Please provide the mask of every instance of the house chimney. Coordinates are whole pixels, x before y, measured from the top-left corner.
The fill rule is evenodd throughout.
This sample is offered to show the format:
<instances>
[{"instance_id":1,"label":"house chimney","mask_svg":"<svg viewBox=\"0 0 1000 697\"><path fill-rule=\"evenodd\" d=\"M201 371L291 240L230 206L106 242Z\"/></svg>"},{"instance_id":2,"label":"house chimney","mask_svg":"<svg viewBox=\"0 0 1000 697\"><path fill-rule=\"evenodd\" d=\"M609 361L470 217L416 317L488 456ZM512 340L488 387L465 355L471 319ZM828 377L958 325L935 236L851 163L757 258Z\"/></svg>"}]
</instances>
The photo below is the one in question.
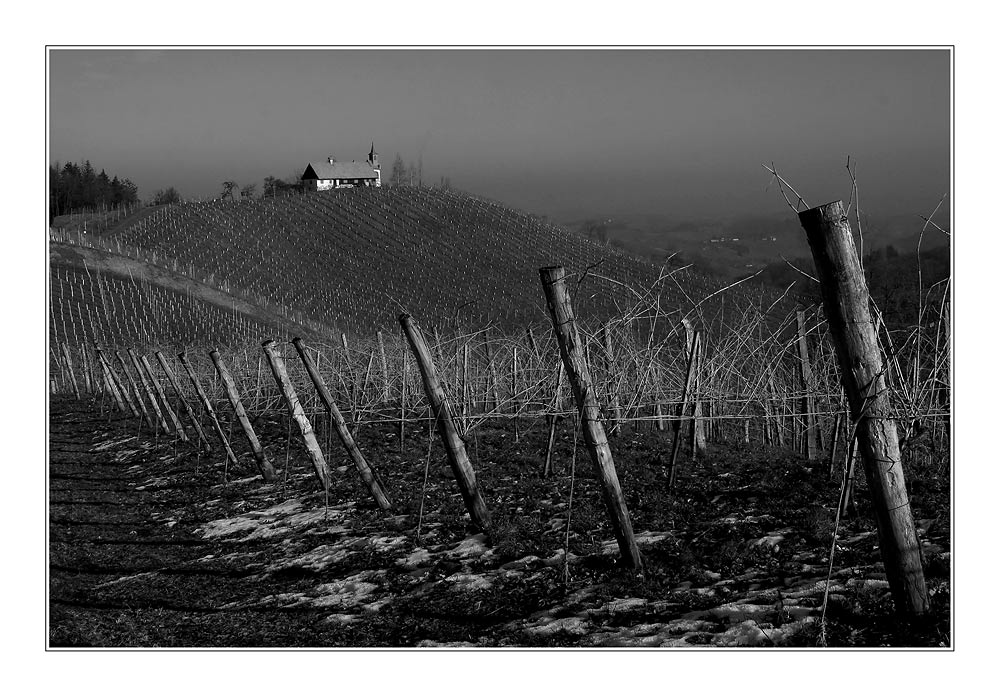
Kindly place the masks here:
<instances>
[{"instance_id":1,"label":"house chimney","mask_svg":"<svg viewBox=\"0 0 1000 697\"><path fill-rule=\"evenodd\" d=\"M334 159L332 156L328 156L328 164L332 164L331 165L334 163Z\"/></svg>"}]
</instances>

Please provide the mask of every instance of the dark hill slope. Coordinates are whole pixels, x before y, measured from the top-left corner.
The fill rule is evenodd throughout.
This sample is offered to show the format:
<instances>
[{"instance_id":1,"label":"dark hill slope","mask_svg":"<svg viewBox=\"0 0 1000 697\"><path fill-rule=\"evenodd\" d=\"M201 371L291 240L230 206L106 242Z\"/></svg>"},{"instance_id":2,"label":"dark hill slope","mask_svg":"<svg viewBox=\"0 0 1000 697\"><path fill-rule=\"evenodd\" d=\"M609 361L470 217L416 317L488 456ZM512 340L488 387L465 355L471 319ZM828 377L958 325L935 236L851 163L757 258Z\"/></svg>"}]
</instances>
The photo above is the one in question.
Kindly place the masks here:
<instances>
[{"instance_id":1,"label":"dark hill slope","mask_svg":"<svg viewBox=\"0 0 1000 697\"><path fill-rule=\"evenodd\" d=\"M181 204L165 208L116 230L119 241L214 273L239 289L300 311L305 316L349 333L366 333L395 326L398 313L405 309L425 324L479 326L491 323L510 328L547 320L537 268L561 263L574 273L593 270L576 293L578 315L587 320L615 315L616 304L627 308L636 298L621 286L598 278L603 275L642 291L654 284L661 270L652 265L500 205L460 193L431 189L399 187L332 191L275 199ZM685 310L723 284L683 269L662 286L661 306L668 311ZM761 291L754 290L755 306Z\"/></svg>"}]
</instances>

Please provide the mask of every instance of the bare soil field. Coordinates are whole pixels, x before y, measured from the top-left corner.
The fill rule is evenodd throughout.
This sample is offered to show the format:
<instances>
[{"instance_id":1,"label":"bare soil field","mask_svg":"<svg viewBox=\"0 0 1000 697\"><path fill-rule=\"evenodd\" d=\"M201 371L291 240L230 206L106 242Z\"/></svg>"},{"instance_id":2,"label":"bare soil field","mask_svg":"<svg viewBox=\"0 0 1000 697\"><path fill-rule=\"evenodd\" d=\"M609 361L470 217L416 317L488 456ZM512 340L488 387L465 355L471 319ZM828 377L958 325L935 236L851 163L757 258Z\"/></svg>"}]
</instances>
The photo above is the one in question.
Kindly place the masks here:
<instances>
[{"instance_id":1,"label":"bare soil field","mask_svg":"<svg viewBox=\"0 0 1000 697\"><path fill-rule=\"evenodd\" d=\"M667 493L664 474L671 438L655 431L623 432L611 442L645 566L641 572L622 568L590 463L568 426L558 433L553 476L541 477L545 423L521 422L517 440L509 421L483 426L469 436L468 449L495 526L491 540L473 530L439 444L428 447L427 429L411 423L402 447L394 424L359 426L358 441L394 504L394 516L382 516L334 438L328 455L334 482L326 499L299 444L285 420L266 413L254 423L280 476L272 485L261 481L235 432L232 438L244 465L234 470L215 452L209 457L119 416L101 415L96 403L55 396L50 401L49 482L49 639L51 647L678 647L951 646L949 462L945 453L936 464L907 470L933 608L930 618L915 624L894 617L862 481L857 492L857 515L839 522L832 571L828 575L840 478L829 479L826 465L758 445L714 444L704 458L683 461L675 493ZM319 430L324 447L331 441L324 427Z\"/></svg>"}]
</instances>

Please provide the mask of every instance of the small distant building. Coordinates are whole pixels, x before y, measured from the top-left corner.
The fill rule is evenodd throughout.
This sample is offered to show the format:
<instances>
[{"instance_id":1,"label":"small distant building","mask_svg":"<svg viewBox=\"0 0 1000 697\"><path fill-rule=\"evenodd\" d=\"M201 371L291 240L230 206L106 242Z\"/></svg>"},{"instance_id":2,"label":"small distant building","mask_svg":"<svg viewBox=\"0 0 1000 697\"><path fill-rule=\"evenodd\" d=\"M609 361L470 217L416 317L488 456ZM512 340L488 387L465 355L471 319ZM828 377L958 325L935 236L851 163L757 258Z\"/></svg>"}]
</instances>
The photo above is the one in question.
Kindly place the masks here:
<instances>
[{"instance_id":1,"label":"small distant building","mask_svg":"<svg viewBox=\"0 0 1000 697\"><path fill-rule=\"evenodd\" d=\"M368 158L365 162L343 162L335 160L332 156L321 162L309 162L301 178L303 188L308 191L319 191L338 188L371 187L381 187L381 175L378 157L373 142Z\"/></svg>"}]
</instances>

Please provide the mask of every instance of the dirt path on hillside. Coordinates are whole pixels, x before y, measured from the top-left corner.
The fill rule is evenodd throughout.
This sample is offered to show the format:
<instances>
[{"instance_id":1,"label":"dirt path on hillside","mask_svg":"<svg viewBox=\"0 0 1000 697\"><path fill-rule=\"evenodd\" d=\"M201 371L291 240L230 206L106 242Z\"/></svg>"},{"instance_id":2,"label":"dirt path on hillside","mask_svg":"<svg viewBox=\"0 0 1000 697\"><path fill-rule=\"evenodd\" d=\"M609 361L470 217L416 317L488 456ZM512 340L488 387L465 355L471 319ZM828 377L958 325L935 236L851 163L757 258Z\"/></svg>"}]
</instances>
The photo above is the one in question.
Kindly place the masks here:
<instances>
[{"instance_id":1,"label":"dirt path on hillside","mask_svg":"<svg viewBox=\"0 0 1000 697\"><path fill-rule=\"evenodd\" d=\"M571 548L582 553L564 554L568 477L536 478L511 457L520 449L497 430L497 459L484 432L480 480L494 513L494 544L468 528L457 487L433 465L423 511L418 513L426 443L415 433L413 454L399 452L390 430L363 432L361 442L388 486L398 514L385 518L367 498L356 472L330 458L335 479L327 502L298 447L284 454L287 425L263 415L256 424L280 478L267 485L245 464L230 472L218 456L204 457L166 436L150 433L135 420L101 416L95 403L53 396L50 407L49 644L57 646L214 647L279 646L817 646L829 543L812 539L827 523L813 503L803 508L791 493L808 485L809 471L767 460L759 468L742 453L743 472L723 461L701 464L680 485L686 489L673 501L658 494L647 467L634 471L621 456L625 488L655 496L649 503L633 495L635 518L658 527L637 529L645 566L642 574L618 566L616 544L605 534L596 480L581 474L576 478ZM948 645L948 535L922 530L938 611L927 626L905 627L891 616L872 529L860 521L843 527L832 577L826 636L831 645ZM761 472L774 472L774 485L762 480ZM826 489L815 489L801 499L810 501ZM237 448L243 464L253 461ZM656 519L644 510L668 514Z\"/></svg>"},{"instance_id":2,"label":"dirt path on hillside","mask_svg":"<svg viewBox=\"0 0 1000 697\"><path fill-rule=\"evenodd\" d=\"M289 319L285 316L274 313L252 302L176 272L128 257L87 247L55 242L49 242L49 265L60 264L117 276L121 278L132 278L145 281L157 286L183 294L188 294L202 301L216 306L228 312L239 312L261 323L277 327L290 327L302 337L314 336L316 332Z\"/></svg>"}]
</instances>

